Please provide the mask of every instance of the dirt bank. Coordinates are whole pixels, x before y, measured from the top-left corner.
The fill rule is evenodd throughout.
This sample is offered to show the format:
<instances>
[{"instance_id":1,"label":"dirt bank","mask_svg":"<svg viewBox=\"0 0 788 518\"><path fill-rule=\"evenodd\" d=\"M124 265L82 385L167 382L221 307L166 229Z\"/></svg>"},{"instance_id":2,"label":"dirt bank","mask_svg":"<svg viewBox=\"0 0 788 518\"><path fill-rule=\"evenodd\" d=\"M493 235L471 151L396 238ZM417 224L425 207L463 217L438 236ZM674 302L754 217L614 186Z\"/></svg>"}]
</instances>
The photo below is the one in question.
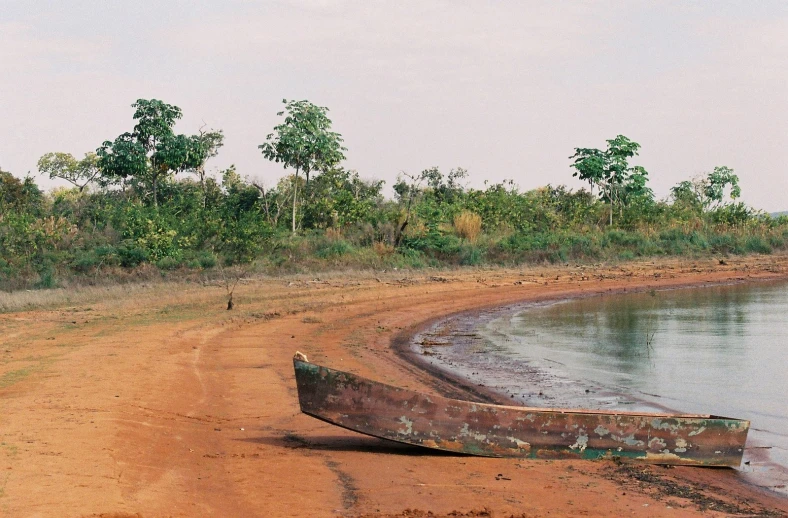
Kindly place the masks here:
<instances>
[{"instance_id":1,"label":"dirt bank","mask_svg":"<svg viewBox=\"0 0 788 518\"><path fill-rule=\"evenodd\" d=\"M511 302L655 287L788 277L788 258L781 255L727 260L645 262L611 266L363 274L248 281L237 289L235 311L227 312L221 286L156 286L129 291L119 288L74 295L70 306L0 315L0 517L41 516L413 516L537 516L670 516L787 515L788 502L743 484L732 470L642 468L598 462L491 459L436 454L361 436L304 416L298 410L290 358L297 349L309 354L310 360L416 390L473 399L493 396L470 391L455 380L437 378L394 352L391 345L436 318L455 312Z\"/></svg>"}]
</instances>

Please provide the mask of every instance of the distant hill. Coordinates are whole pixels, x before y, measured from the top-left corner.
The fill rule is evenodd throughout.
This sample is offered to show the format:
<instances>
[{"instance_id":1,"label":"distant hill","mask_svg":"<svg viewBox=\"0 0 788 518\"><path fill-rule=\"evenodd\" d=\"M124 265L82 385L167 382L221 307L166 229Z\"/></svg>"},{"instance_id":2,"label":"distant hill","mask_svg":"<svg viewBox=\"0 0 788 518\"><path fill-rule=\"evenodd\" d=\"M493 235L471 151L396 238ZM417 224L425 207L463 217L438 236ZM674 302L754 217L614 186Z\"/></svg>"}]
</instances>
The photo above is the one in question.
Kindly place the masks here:
<instances>
[{"instance_id":1,"label":"distant hill","mask_svg":"<svg viewBox=\"0 0 788 518\"><path fill-rule=\"evenodd\" d=\"M772 218L776 218L782 216L788 216L788 211L782 211L780 212L776 212L770 213L770 215Z\"/></svg>"}]
</instances>

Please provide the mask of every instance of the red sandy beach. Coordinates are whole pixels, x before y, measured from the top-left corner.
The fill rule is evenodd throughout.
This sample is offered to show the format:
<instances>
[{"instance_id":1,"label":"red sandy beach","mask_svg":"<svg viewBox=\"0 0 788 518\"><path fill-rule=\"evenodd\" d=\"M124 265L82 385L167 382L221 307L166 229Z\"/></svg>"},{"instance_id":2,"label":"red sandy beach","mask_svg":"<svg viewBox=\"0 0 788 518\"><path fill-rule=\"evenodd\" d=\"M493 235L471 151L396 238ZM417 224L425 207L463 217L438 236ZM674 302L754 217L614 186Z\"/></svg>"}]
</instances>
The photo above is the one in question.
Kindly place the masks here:
<instances>
[{"instance_id":1,"label":"red sandy beach","mask_svg":"<svg viewBox=\"0 0 788 518\"><path fill-rule=\"evenodd\" d=\"M346 431L299 413L291 360L296 349L308 354L311 361L410 389L467 399L483 396L458 380L444 379L416 365L397 350L409 337L435 320L457 312L515 302L536 301L605 292L788 278L788 256L731 258L723 264L713 259L634 262L618 265L529 267L509 269L369 273L249 280L235 291L236 310L226 311L222 287L184 284L92 291L39 309L0 314L0 516L135 517L205 516L489 516L502 517L579 516L788 516L788 500L743 482L735 470L618 465L611 461L519 460L447 455L395 444Z\"/></svg>"}]
</instances>

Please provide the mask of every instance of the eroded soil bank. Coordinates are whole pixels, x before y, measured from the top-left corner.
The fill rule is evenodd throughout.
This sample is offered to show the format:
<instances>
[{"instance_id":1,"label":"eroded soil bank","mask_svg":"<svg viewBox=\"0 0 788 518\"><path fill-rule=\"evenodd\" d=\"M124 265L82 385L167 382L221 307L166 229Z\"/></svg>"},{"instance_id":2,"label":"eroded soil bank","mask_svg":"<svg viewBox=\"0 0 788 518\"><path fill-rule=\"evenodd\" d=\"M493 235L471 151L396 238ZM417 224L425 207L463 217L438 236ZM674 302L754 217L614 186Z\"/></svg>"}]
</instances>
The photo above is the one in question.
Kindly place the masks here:
<instances>
[{"instance_id":1,"label":"eroded soil bank","mask_svg":"<svg viewBox=\"0 0 788 518\"><path fill-rule=\"evenodd\" d=\"M121 287L74 295L70 305L0 315L0 517L41 516L449 516L780 516L788 514L788 501L742 483L732 470L619 466L611 462L492 459L447 455L396 445L345 431L299 413L290 359L297 349L309 354L310 360L403 387L467 399L498 397L430 373L397 352L397 345L431 322L452 313L515 302L656 287L788 277L788 258L782 255L725 260L644 262L619 265L544 267L503 270L371 273L251 280L236 289L236 309L228 312L222 286L161 285L131 290Z\"/></svg>"}]
</instances>

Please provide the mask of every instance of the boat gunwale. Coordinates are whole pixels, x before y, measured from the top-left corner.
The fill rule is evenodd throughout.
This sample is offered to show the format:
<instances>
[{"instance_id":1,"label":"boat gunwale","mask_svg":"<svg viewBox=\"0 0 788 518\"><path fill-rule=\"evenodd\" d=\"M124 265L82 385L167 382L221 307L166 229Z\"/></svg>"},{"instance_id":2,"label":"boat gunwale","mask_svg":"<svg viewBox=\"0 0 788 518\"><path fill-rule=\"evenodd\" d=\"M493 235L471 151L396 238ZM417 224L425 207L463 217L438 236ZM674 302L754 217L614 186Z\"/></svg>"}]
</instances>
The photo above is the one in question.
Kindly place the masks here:
<instances>
[{"instance_id":1,"label":"boat gunwale","mask_svg":"<svg viewBox=\"0 0 788 518\"><path fill-rule=\"evenodd\" d=\"M533 407L477 402L430 394L377 381L360 375L311 362L302 360L298 358L293 358L294 363L302 363L312 365L316 367L351 376L368 383L372 383L399 391L404 391L429 397L438 397L448 401L454 401L464 404L472 404L482 407L502 409L508 410L560 414L590 415L642 417L678 419L692 419L723 420L744 423L749 427L750 420L706 414L661 413L628 411L612 411L575 408L570 409L547 407Z\"/></svg>"}]
</instances>

